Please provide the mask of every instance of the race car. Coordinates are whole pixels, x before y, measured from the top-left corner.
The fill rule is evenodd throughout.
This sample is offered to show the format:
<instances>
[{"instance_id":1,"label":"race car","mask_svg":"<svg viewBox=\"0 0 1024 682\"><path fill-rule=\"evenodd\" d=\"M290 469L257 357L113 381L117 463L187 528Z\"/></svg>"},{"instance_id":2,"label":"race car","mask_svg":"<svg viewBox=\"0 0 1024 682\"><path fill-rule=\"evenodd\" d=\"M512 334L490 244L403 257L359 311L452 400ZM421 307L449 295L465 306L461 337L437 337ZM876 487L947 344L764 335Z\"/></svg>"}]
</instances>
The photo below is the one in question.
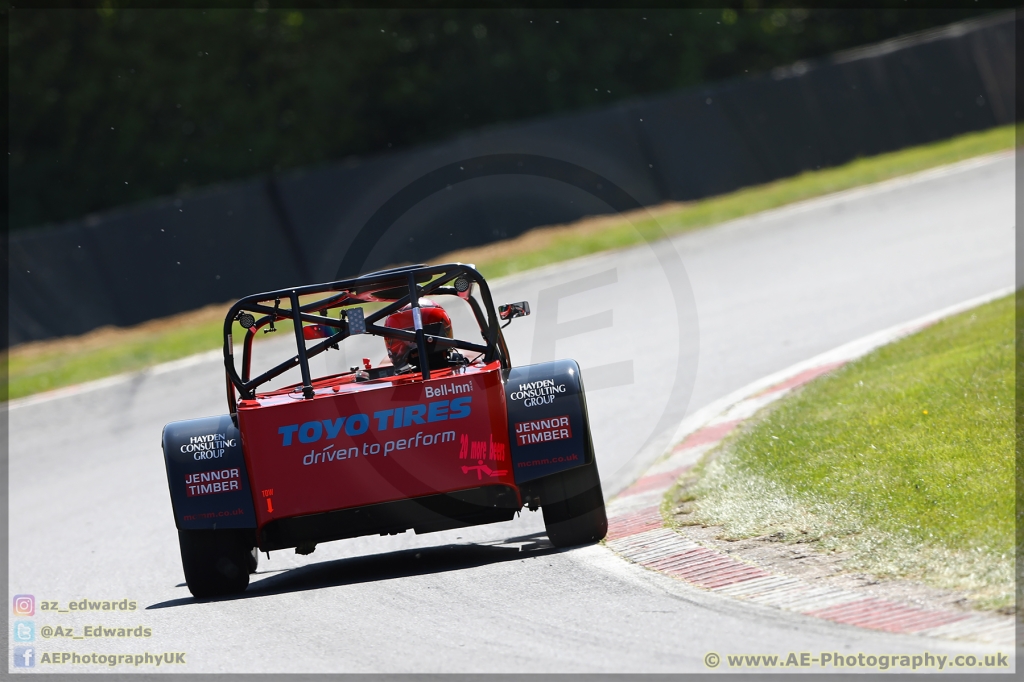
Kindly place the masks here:
<instances>
[{"instance_id":1,"label":"race car","mask_svg":"<svg viewBox=\"0 0 1024 682\"><path fill-rule=\"evenodd\" d=\"M514 368L501 329L531 311L526 301L495 307L486 281L472 265L453 263L390 269L345 280L267 292L242 298L229 309L223 327L228 414L166 424L161 440L186 583L194 597L208 598L245 591L260 552L294 548L298 554L310 554L319 543L366 535L431 532L512 520L522 509L541 510L549 540L557 548L601 541L607 530L605 507L591 438L584 387L578 363L566 359ZM379 337L385 357L375 364L368 359L344 372L312 377L309 359L365 335ZM296 354L252 377L254 339L290 320ZM464 318L475 320L479 341L455 336L448 311L464 305ZM302 381L273 390L268 384L297 367Z\"/></svg>"}]
</instances>

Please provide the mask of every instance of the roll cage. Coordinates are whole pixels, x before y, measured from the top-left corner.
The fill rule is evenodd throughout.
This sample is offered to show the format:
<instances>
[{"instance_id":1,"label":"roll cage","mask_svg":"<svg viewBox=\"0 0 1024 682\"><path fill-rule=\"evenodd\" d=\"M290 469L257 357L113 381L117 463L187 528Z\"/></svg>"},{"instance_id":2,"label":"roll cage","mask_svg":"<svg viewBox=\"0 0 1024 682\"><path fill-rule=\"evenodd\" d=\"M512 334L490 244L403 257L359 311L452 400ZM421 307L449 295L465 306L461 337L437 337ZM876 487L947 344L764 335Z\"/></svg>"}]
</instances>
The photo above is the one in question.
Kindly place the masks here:
<instances>
[{"instance_id":1,"label":"roll cage","mask_svg":"<svg viewBox=\"0 0 1024 682\"><path fill-rule=\"evenodd\" d=\"M303 398L314 398L309 359L333 347L350 336L364 334L416 342L421 360L420 374L424 380L431 378L426 347L428 339L438 346L482 353L485 364L499 360L503 370L511 369L510 360L488 285L481 274L470 265L451 263L432 266L416 265L384 270L354 278L325 283L265 292L244 297L231 306L225 318L223 350L227 381L227 398L232 418L236 413L236 389L243 399L253 399L257 388L298 365L301 373ZM426 334L420 323L413 331L389 328L377 323L411 302L415 322L419 320L419 298L432 294L457 296L468 302L480 329L484 344ZM253 339L262 328L274 329L274 323L281 320L293 321L297 354L254 378L250 378ZM309 323L337 331L307 349L302 323ZM234 324L237 320L245 332L241 373L237 371L234 355ZM386 302L381 309L365 315L359 304ZM323 295L311 302L301 303L300 297ZM341 309L337 318L330 317L328 313L337 308ZM482 304L473 293L473 284L477 285Z\"/></svg>"}]
</instances>

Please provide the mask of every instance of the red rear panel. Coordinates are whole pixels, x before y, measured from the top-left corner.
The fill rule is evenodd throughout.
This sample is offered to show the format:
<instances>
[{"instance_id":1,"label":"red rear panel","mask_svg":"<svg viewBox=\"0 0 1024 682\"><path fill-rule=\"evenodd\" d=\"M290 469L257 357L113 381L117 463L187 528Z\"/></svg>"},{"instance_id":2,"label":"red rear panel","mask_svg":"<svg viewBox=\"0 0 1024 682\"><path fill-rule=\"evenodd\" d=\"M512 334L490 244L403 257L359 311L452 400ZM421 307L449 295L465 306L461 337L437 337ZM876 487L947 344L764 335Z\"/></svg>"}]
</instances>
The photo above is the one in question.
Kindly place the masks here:
<instances>
[{"instance_id":1,"label":"red rear panel","mask_svg":"<svg viewBox=\"0 0 1024 682\"><path fill-rule=\"evenodd\" d=\"M434 372L431 381L423 382L411 376L361 383L344 378L340 386L317 388L314 399L302 399L301 393L274 394L239 403L238 418L259 526L277 519L496 484L515 486L510 464L507 419L498 363L486 366Z\"/></svg>"}]
</instances>

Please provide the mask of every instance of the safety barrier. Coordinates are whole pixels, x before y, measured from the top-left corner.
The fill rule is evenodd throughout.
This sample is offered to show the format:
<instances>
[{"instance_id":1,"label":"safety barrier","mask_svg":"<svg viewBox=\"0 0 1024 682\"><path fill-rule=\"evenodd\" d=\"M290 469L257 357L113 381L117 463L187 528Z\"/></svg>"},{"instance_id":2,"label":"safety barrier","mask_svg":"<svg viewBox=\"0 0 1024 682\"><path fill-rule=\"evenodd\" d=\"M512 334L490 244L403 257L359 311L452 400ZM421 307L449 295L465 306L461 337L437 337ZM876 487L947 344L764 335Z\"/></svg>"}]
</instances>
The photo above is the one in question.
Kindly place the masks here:
<instances>
[{"instance_id":1,"label":"safety barrier","mask_svg":"<svg viewBox=\"0 0 1024 682\"><path fill-rule=\"evenodd\" d=\"M446 142L362 159L352 159L111 211L66 224L15 232L10 236L10 344L81 333L103 325L125 326L266 290L354 274L337 272L357 233L375 212L401 189L430 172L474 158L511 153L560 159L605 177L643 204L697 199L847 161L1015 121L1015 15L1012 11L777 69L771 73L561 116L475 131ZM612 210L595 196L556 179L523 173L495 175L459 182L417 202L396 218L370 252L344 259L368 269L401 262L420 262L448 251L512 237L537 226L563 223Z\"/></svg>"}]
</instances>

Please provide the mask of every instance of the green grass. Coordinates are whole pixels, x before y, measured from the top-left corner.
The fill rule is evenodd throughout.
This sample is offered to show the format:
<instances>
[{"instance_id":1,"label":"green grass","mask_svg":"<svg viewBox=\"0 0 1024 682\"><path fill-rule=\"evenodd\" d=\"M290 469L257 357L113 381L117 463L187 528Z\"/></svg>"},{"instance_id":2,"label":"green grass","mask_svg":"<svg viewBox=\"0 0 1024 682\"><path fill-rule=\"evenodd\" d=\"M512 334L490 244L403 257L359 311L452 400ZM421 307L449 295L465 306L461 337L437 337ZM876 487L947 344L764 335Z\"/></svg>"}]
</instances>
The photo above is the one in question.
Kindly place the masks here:
<instances>
[{"instance_id":1,"label":"green grass","mask_svg":"<svg viewBox=\"0 0 1024 682\"><path fill-rule=\"evenodd\" d=\"M12 399L121 373L133 371L221 347L223 322L228 306L212 306L171 318L153 321L128 329L104 328L85 335L26 345L12 350L8 357L7 388ZM276 323L277 332L273 334L257 334L256 341L294 334L291 320L281 320ZM236 322L234 339L238 353L243 336L241 328ZM362 307L368 311L376 310L381 304L372 303Z\"/></svg>"},{"instance_id":2,"label":"green grass","mask_svg":"<svg viewBox=\"0 0 1024 682\"><path fill-rule=\"evenodd\" d=\"M150 332L142 331L114 336L107 345L87 344L82 349L68 343L41 345L28 352L13 350L8 357L8 391L11 399L120 373L139 369L219 347L223 319Z\"/></svg>"},{"instance_id":3,"label":"green grass","mask_svg":"<svg viewBox=\"0 0 1024 682\"><path fill-rule=\"evenodd\" d=\"M1014 148L1015 128L1007 126L961 136L945 141L854 161L839 167L817 171L691 203L664 207L627 218L607 218L564 228L542 229L495 247L482 247L480 255L464 255L463 261L474 262L487 277L498 277L589 254L636 245L644 241L708 226L802 200L989 153ZM74 338L13 348L8 355L8 397L14 398L132 370L220 347L220 318L206 316L196 320L187 314L156 325L149 323L114 333L85 335L79 344Z\"/></svg>"},{"instance_id":4,"label":"green grass","mask_svg":"<svg viewBox=\"0 0 1024 682\"><path fill-rule=\"evenodd\" d=\"M1014 433L1014 300L1011 296L945 320L919 333L878 350L782 401L707 459L681 497L687 509L682 521L723 527L724 538L773 536L777 539L816 543L822 550L849 552L848 568L884 576L904 576L968 592L980 607L1005 607L1014 602L1015 490Z\"/></svg>"}]
</instances>

